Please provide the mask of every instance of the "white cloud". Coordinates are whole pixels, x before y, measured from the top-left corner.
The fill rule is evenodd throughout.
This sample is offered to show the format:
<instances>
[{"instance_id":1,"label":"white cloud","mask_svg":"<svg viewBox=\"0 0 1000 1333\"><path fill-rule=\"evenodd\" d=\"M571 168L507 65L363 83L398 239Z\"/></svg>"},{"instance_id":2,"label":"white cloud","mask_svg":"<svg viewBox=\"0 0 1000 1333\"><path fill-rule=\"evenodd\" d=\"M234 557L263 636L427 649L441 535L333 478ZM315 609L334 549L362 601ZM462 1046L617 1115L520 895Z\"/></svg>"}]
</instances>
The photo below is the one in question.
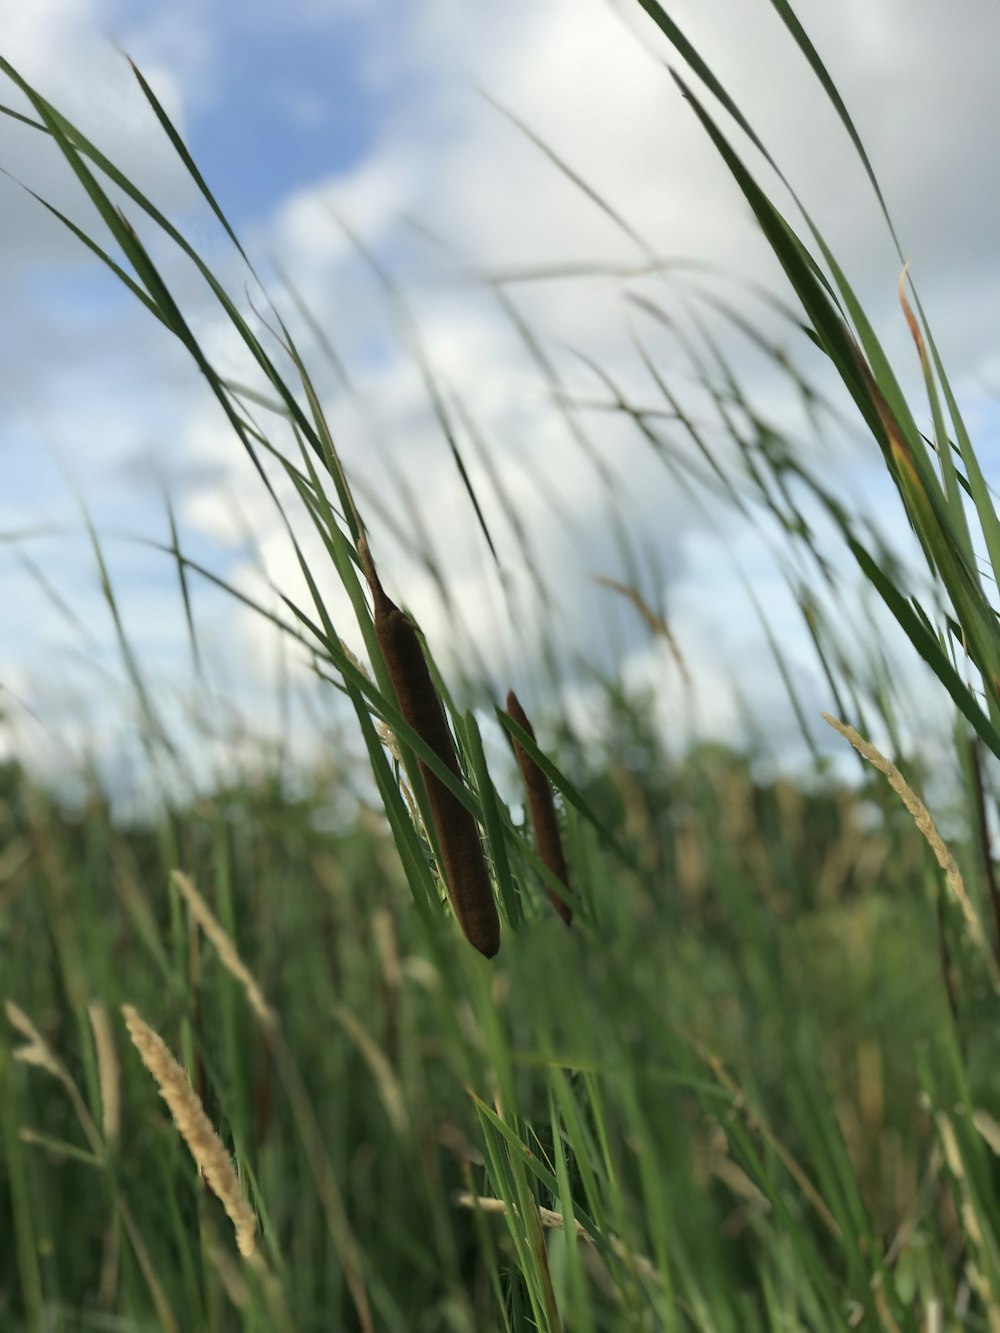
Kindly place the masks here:
<instances>
[{"instance_id":1,"label":"white cloud","mask_svg":"<svg viewBox=\"0 0 1000 1333\"><path fill-rule=\"evenodd\" d=\"M781 289L781 278L727 172L660 63L671 54L636 8L622 7L627 23L599 0L517 0L485 11L442 0L404 9L396 23L372 11L366 77L385 92L385 122L374 148L353 168L295 191L248 237L255 254L280 257L350 370L360 406L320 369L323 397L349 472L405 526L412 522L384 470L388 458L418 499L436 562L449 572L464 643L496 670L542 677L540 664L523 661L524 597L509 613L394 307L331 214L340 215L402 285L456 426L465 463L516 585L526 587L516 533L454 405L457 393L471 415L561 609L564 657L609 649L594 627L608 600L594 593L593 574L623 575L627 561L609 514L610 490L550 401L542 375L491 296L462 284L470 266L492 271L591 259L618 266L642 259L641 249L474 89L479 85L513 111L625 216L659 255L713 261ZM990 139L998 13L992 0L946 8L935 0L893 0L879 11L854 0L837 8L805 3L800 11L855 116L903 229L943 343L970 376L997 363L992 223L1000 193ZM176 348L167 354L169 377L156 378L165 335L148 321L110 313L106 338L80 354L78 378L93 375L90 391L47 368L31 391L70 405L47 411L47 429L70 441L72 405L87 404L93 457L108 464L159 448L180 485L184 540L221 548L228 577L255 596L264 586L243 548L249 529L272 581L305 606L309 596L274 508L218 408ZM671 7L751 116L832 240L911 384L919 383L911 346L894 297L898 265L849 144L769 5L694 0ZM695 533L702 523L646 442L619 414L579 415L606 469L618 479L639 557L650 546L677 596L679 625L702 682L703 727L725 736L739 717L729 664L747 664L742 683L769 717L780 712L780 684L744 608L732 611L742 629L728 640L711 614L711 599L742 600ZM123 62L97 38L106 11L84 0L46 0L11 32L17 60L130 169L180 208L191 200ZM632 348L620 281L598 278L509 288L573 397L604 401L609 391L572 353L585 352L641 403L657 403L657 391ZM180 124L211 96L211 62L225 59L214 22L199 26L189 7L126 34ZM456 629L429 573L372 517L373 535L394 595L414 610L446 664ZM168 269L222 373L253 380L248 353L182 269ZM0 159L34 172L45 194L62 203L74 197L64 167L38 155L28 132L0 126ZM728 344L766 410L798 432L802 421L785 383L744 345ZM10 256L67 259L35 205L6 213ZM267 626L234 608L227 623L251 674L269 670ZM639 315L634 319L674 384L690 369L676 342ZM124 392L110 362L114 326L158 350L134 355ZM663 661L626 628L622 669L658 680ZM670 276L628 281L683 321L679 284ZM806 692L819 690L804 647L796 658ZM323 581L343 625L351 621L333 579ZM725 289L739 309L761 315L734 287ZM323 566L319 542L306 533L302 545ZM295 21L320 23L304 3ZM787 344L788 327L767 324ZM39 341L32 364L47 366Z\"/></svg>"},{"instance_id":2,"label":"white cloud","mask_svg":"<svg viewBox=\"0 0 1000 1333\"><path fill-rule=\"evenodd\" d=\"M195 196L190 182L159 127L124 56L110 42L113 12L105 0L40 0L37 4L8 6L4 15L2 53L18 73L50 100L161 206L190 205ZM41 133L4 116L0 125L0 160L11 177L26 184L76 220L92 226L96 219L81 189L53 143ZM3 207L0 211L0 249L4 257L0 277L27 261L82 260L79 244L9 180L3 183ZM180 86L172 71L151 52L142 72L169 115L183 134L185 108ZM11 83L4 88L3 102L38 120L27 98Z\"/></svg>"}]
</instances>

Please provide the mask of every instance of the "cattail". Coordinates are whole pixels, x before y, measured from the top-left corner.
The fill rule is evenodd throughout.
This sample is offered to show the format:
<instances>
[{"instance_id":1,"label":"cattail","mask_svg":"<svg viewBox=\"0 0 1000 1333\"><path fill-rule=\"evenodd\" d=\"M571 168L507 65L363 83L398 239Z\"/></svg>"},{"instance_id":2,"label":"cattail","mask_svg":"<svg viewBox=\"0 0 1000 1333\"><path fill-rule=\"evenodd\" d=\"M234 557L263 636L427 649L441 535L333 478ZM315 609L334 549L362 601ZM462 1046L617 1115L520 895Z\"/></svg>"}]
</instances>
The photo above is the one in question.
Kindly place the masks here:
<instances>
[{"instance_id":1,"label":"cattail","mask_svg":"<svg viewBox=\"0 0 1000 1333\"><path fill-rule=\"evenodd\" d=\"M566 887L570 887L568 869L564 854L551 785L545 774L516 738L512 738L515 755L525 784L531 818L540 857L543 863ZM534 742L534 731L515 693L511 689L507 697L507 713ZM550 901L567 925L571 925L572 915L570 907L558 893L548 886L547 890Z\"/></svg>"},{"instance_id":2,"label":"cattail","mask_svg":"<svg viewBox=\"0 0 1000 1333\"><path fill-rule=\"evenodd\" d=\"M418 757L418 766L425 784L432 819L443 863L443 875L457 920L467 939L487 958L496 955L500 944L500 924L476 819L450 790ZM373 599L375 633L403 718L461 783L462 776L441 698L435 688L413 622L384 594L363 536L358 545Z\"/></svg>"}]
</instances>

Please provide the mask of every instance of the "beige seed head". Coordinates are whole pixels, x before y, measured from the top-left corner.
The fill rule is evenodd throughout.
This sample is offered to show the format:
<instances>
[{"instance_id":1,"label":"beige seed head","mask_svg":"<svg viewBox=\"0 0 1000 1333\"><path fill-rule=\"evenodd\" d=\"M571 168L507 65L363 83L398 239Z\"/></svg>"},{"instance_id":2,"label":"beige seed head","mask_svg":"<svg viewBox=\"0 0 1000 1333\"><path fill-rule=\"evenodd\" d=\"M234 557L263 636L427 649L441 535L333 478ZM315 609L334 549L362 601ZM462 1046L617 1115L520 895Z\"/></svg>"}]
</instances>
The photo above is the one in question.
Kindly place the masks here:
<instances>
[{"instance_id":1,"label":"beige seed head","mask_svg":"<svg viewBox=\"0 0 1000 1333\"><path fill-rule=\"evenodd\" d=\"M44 1038L26 1013L14 1001L6 1000L5 1011L9 1022L27 1040L27 1044L17 1048L13 1052L14 1060L41 1068L62 1081L64 1072L63 1067Z\"/></svg>"},{"instance_id":2,"label":"beige seed head","mask_svg":"<svg viewBox=\"0 0 1000 1333\"><path fill-rule=\"evenodd\" d=\"M92 1001L88 1006L88 1012L94 1037L98 1066L99 1087L102 1107L102 1131L106 1145L117 1143L120 1131L120 1068L110 1021L106 1007L101 1001Z\"/></svg>"},{"instance_id":3,"label":"beige seed head","mask_svg":"<svg viewBox=\"0 0 1000 1333\"><path fill-rule=\"evenodd\" d=\"M965 918L971 936L984 955L995 986L1000 987L1000 974L981 920L968 894L959 867L940 834L926 806L913 790L897 767L851 726L823 712L823 719L848 741L869 762L884 775L913 819L915 824L934 854L945 876L946 883L959 904Z\"/></svg>"},{"instance_id":4,"label":"beige seed head","mask_svg":"<svg viewBox=\"0 0 1000 1333\"><path fill-rule=\"evenodd\" d=\"M197 1095L191 1086L186 1073L160 1037L141 1017L132 1005L123 1005L122 1011L131 1038L145 1065L155 1080L177 1128L209 1186L219 1199L234 1225L238 1250L246 1258L251 1258L256 1248L256 1216L243 1195L236 1172L229 1155L211 1124Z\"/></svg>"},{"instance_id":5,"label":"beige seed head","mask_svg":"<svg viewBox=\"0 0 1000 1333\"><path fill-rule=\"evenodd\" d=\"M220 961L226 969L243 987L248 1003L264 1029L271 1030L277 1026L277 1016L266 1001L259 985L240 957L233 941L216 917L206 901L191 879L179 870L173 870L171 879L184 899L189 911L217 952Z\"/></svg>"}]
</instances>

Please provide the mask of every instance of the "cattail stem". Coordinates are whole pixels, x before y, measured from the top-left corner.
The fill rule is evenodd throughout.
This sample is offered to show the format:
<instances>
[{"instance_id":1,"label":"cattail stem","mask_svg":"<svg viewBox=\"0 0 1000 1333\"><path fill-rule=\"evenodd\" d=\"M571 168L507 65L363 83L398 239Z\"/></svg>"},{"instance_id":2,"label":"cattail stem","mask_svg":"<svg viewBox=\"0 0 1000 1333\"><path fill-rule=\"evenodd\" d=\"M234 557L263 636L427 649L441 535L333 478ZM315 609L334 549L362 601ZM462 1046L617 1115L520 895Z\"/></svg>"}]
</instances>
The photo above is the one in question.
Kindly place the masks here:
<instances>
[{"instance_id":1,"label":"cattail stem","mask_svg":"<svg viewBox=\"0 0 1000 1333\"><path fill-rule=\"evenodd\" d=\"M426 788L431 817L441 855L443 875L457 920L467 939L488 958L496 955L500 944L500 923L476 821L465 805L419 757L418 767ZM373 563L364 537L357 543L362 566L372 594L375 634L403 718L461 783L462 775L444 708L434 684L414 625L384 592Z\"/></svg>"},{"instance_id":2,"label":"cattail stem","mask_svg":"<svg viewBox=\"0 0 1000 1333\"><path fill-rule=\"evenodd\" d=\"M570 888L568 867L566 861L550 782L535 760L524 748L517 739L512 737L513 747L526 789L528 805L540 857L543 863L561 883ZM515 693L512 689L507 695L507 713L534 742L534 731ZM551 887L547 887L548 897L568 927L572 922L572 912L566 901Z\"/></svg>"}]
</instances>

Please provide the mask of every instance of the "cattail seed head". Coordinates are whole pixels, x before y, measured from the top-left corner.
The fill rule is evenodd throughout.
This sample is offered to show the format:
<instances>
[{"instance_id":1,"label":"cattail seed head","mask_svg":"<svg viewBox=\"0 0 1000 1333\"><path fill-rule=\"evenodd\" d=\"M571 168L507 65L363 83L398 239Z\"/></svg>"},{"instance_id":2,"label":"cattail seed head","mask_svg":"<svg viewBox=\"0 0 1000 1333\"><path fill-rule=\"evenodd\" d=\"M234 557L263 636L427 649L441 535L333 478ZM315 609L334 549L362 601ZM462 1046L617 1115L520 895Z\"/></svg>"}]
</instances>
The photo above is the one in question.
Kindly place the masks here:
<instances>
[{"instance_id":1,"label":"cattail seed head","mask_svg":"<svg viewBox=\"0 0 1000 1333\"><path fill-rule=\"evenodd\" d=\"M441 855L443 875L456 918L467 939L487 958L496 955L500 945L500 923L476 819L431 769L418 758L418 766L426 788L433 825ZM416 629L408 617L385 595L365 546L364 562L373 600L375 634L403 717L460 782L462 775L442 702L433 682Z\"/></svg>"},{"instance_id":2,"label":"cattail seed head","mask_svg":"<svg viewBox=\"0 0 1000 1333\"><path fill-rule=\"evenodd\" d=\"M569 889L569 876L550 782L537 763L516 738L512 738L514 751L526 789L528 805L540 858L545 866ZM507 713L534 742L535 736L533 729L515 693L512 689L507 695ZM568 927L572 922L572 912L565 900L551 888L547 888L549 899Z\"/></svg>"}]
</instances>

